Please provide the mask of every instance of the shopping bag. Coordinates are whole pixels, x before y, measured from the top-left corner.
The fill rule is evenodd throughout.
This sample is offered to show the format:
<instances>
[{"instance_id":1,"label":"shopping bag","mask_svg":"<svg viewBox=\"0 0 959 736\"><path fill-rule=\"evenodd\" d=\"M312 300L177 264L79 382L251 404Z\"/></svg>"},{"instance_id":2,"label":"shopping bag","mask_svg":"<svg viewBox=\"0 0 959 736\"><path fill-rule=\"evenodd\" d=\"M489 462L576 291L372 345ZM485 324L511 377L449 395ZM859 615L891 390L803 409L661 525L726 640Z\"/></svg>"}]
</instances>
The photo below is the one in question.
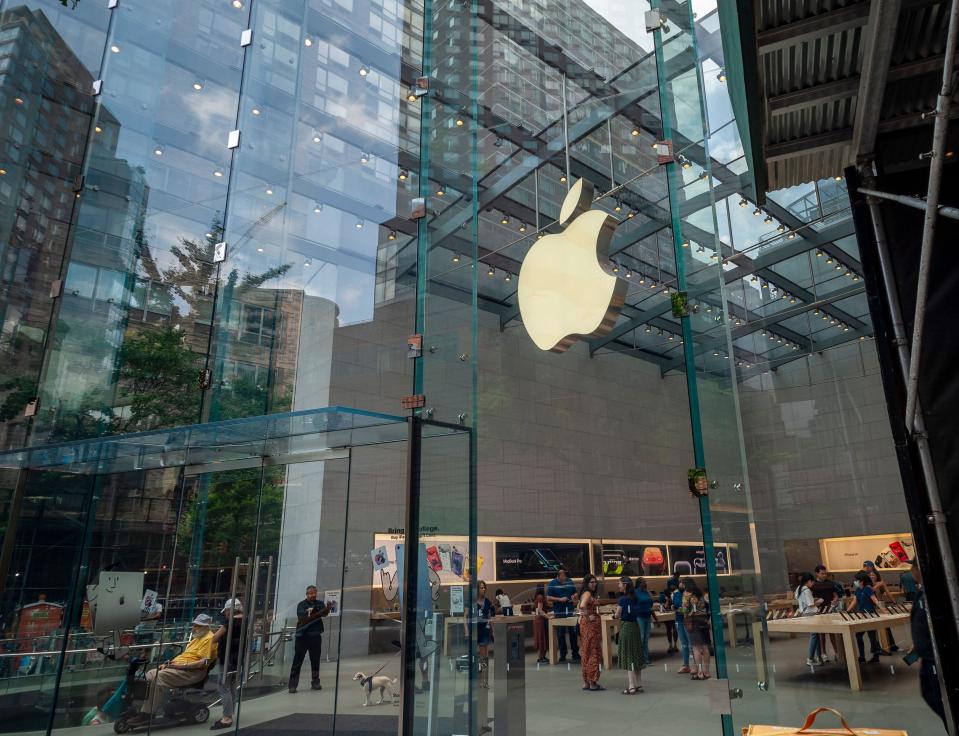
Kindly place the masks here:
<instances>
[{"instance_id":1,"label":"shopping bag","mask_svg":"<svg viewBox=\"0 0 959 736\"><path fill-rule=\"evenodd\" d=\"M908 736L907 731L876 728L851 728L840 712L830 708L821 707L808 714L802 727L785 726L752 725L743 728L743 736L790 736L802 734L825 736ZM827 711L836 715L839 719L841 726L830 728L812 728L818 715Z\"/></svg>"}]
</instances>

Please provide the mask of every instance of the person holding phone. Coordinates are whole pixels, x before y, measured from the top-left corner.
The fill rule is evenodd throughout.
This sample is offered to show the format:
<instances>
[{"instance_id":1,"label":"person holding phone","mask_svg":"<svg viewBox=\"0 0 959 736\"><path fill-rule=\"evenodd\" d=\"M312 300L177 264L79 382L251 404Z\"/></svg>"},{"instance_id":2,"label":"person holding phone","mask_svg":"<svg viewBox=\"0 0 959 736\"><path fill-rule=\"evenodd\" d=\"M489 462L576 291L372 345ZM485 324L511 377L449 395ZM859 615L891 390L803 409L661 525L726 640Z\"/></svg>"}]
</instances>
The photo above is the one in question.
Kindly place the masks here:
<instances>
[{"instance_id":1,"label":"person holding phone","mask_svg":"<svg viewBox=\"0 0 959 736\"><path fill-rule=\"evenodd\" d=\"M317 600L317 589L315 585L311 585L306 588L305 599L298 604L296 631L294 635L294 655L289 678L288 688L290 693L296 693L298 685L301 667L305 657L309 654L311 670L311 689L322 690L319 675L322 641L324 629L322 618L328 615L329 611L322 601Z\"/></svg>"}]
</instances>

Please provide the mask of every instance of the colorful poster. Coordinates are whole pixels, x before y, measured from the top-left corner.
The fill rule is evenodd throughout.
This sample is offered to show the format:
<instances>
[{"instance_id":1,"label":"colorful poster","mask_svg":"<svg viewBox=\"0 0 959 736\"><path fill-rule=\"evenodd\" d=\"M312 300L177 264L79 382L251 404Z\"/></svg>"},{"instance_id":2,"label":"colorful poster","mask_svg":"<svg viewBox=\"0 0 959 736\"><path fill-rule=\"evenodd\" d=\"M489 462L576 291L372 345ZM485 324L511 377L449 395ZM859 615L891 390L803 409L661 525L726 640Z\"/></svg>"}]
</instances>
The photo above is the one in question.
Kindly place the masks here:
<instances>
[{"instance_id":1,"label":"colorful poster","mask_svg":"<svg viewBox=\"0 0 959 736\"><path fill-rule=\"evenodd\" d=\"M329 611L329 616L340 616L340 590L332 590L330 591L324 591L324 603Z\"/></svg>"},{"instance_id":2,"label":"colorful poster","mask_svg":"<svg viewBox=\"0 0 959 736\"><path fill-rule=\"evenodd\" d=\"M644 576L667 575L666 547L662 545L628 545L612 544L603 546L601 564L599 572L603 577L636 576Z\"/></svg>"},{"instance_id":3,"label":"colorful poster","mask_svg":"<svg viewBox=\"0 0 959 736\"><path fill-rule=\"evenodd\" d=\"M386 569L389 565L389 559L386 545L382 545L372 549L370 553L374 572L378 572L381 570Z\"/></svg>"},{"instance_id":4,"label":"colorful poster","mask_svg":"<svg viewBox=\"0 0 959 736\"><path fill-rule=\"evenodd\" d=\"M865 561L872 561L877 568L886 569L907 568L915 553L911 534L905 533L894 535L878 535L854 537L828 538L820 540L823 562L831 571L846 571L859 570Z\"/></svg>"},{"instance_id":5,"label":"colorful poster","mask_svg":"<svg viewBox=\"0 0 959 736\"><path fill-rule=\"evenodd\" d=\"M461 585L455 585L450 587L450 607L451 615L463 614L465 610L464 599L464 587Z\"/></svg>"},{"instance_id":6,"label":"colorful poster","mask_svg":"<svg viewBox=\"0 0 959 736\"><path fill-rule=\"evenodd\" d=\"M706 564L705 551L703 545L668 545L667 549L670 572L677 572L681 575L706 575ZM714 545L717 574L725 574L731 572L728 546L723 544Z\"/></svg>"}]
</instances>

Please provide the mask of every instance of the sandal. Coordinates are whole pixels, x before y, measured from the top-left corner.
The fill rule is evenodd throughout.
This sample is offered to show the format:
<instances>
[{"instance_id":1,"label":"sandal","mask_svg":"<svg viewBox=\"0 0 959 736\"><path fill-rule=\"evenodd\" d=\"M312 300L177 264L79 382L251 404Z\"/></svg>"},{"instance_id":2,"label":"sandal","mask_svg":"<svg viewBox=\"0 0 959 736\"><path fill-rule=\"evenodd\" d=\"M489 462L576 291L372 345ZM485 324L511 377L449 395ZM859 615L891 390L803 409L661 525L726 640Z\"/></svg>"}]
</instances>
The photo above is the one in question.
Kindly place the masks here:
<instances>
[{"instance_id":1,"label":"sandal","mask_svg":"<svg viewBox=\"0 0 959 736\"><path fill-rule=\"evenodd\" d=\"M639 685L634 688L633 689L635 694L644 692L643 685Z\"/></svg>"},{"instance_id":2,"label":"sandal","mask_svg":"<svg viewBox=\"0 0 959 736\"><path fill-rule=\"evenodd\" d=\"M624 695L631 695L635 693L635 688L627 688L622 691L623 696Z\"/></svg>"}]
</instances>

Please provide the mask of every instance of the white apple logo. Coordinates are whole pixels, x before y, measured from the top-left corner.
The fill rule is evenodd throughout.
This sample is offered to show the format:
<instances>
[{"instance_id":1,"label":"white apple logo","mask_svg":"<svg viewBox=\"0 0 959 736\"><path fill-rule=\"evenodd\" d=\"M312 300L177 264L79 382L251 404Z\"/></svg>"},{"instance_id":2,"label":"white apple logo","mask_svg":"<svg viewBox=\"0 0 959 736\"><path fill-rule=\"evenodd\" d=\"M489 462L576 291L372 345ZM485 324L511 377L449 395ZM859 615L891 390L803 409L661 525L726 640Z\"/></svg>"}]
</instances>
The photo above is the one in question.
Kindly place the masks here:
<instances>
[{"instance_id":1,"label":"white apple logo","mask_svg":"<svg viewBox=\"0 0 959 736\"><path fill-rule=\"evenodd\" d=\"M570 189L563 203L559 220L560 225L568 224L562 233L546 236L539 240L531 247L524 260L519 275L518 298L522 320L532 340L540 349L560 353L582 338L602 336L612 328L624 303L628 284L612 274L609 264L609 244L619 221L604 211L590 209L593 199L593 185L581 178Z\"/></svg>"}]
</instances>

